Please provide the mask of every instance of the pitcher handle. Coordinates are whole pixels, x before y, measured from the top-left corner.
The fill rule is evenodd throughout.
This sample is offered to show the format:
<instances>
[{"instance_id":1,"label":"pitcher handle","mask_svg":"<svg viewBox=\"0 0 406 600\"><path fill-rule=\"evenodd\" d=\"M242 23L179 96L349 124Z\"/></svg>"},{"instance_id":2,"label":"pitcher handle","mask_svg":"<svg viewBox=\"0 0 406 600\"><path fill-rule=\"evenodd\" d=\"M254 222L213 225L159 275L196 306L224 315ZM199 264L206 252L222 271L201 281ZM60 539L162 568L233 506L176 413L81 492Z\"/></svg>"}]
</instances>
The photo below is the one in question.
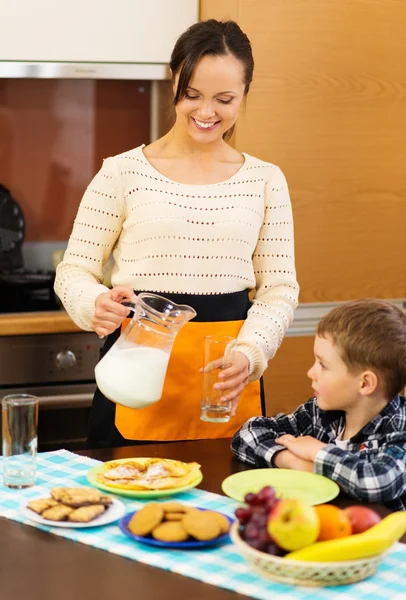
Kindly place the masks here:
<instances>
[{"instance_id":1,"label":"pitcher handle","mask_svg":"<svg viewBox=\"0 0 406 600\"><path fill-rule=\"evenodd\" d=\"M137 304L136 302L128 301L124 301L120 303L122 304L122 305L128 308L135 314L137 308Z\"/></svg>"}]
</instances>

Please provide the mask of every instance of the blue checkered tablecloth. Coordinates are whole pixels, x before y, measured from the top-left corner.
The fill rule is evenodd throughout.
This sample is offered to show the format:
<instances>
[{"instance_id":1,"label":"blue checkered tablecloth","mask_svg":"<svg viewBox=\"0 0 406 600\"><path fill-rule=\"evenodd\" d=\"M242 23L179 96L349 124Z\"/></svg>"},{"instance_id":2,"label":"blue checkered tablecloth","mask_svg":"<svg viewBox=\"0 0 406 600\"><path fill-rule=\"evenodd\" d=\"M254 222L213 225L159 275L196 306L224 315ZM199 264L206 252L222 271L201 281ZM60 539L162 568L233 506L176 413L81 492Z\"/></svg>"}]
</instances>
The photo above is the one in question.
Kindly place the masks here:
<instances>
[{"instance_id":1,"label":"blue checkered tablecloth","mask_svg":"<svg viewBox=\"0 0 406 600\"><path fill-rule=\"evenodd\" d=\"M59 486L88 485L86 474L98 461L62 450L54 452L40 453L37 459L37 485L24 490L13 490L0 485L0 516L18 521L50 532L54 534L156 567L164 569L261 600L352 600L356 599L381 600L406 600L405 568L406 562L406 545L396 544L380 566L377 573L365 581L348 586L339 586L331 588L310 588L291 586L272 582L255 574L232 543L217 547L191 551L175 550L166 550L137 543L124 535L116 524L86 529L67 529L45 526L26 520L19 511L23 500L48 494L51 487ZM177 500L188 504L220 511L232 516L238 504L229 498L198 489L193 489L176 496ZM145 502L120 497L130 512L142 506Z\"/></svg>"}]
</instances>

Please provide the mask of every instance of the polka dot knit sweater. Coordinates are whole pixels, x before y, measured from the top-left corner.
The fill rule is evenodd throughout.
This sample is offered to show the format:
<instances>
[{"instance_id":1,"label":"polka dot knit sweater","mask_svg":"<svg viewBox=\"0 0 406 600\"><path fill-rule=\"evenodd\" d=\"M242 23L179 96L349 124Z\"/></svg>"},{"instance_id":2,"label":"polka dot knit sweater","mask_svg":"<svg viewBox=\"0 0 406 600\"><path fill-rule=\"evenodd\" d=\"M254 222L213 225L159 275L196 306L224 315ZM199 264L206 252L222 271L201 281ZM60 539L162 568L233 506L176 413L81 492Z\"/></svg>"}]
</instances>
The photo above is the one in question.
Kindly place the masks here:
<instances>
[{"instance_id":1,"label":"polka dot knit sweater","mask_svg":"<svg viewBox=\"0 0 406 600\"><path fill-rule=\"evenodd\" d=\"M238 338L238 348L250 360L250 381L260 377L282 341L285 332L292 320L298 297L298 287L295 271L292 214L288 189L283 173L274 165L244 154L245 161L237 173L226 181L208 185L181 184L165 177L150 164L140 147L116 156L106 159L83 196L64 258L57 270L55 289L69 315L83 329L90 330L97 296L108 290L101 282L103 278L102 268L112 251L114 262L111 280L113 285L130 285L136 290L155 291L161 293L222 294L256 288L255 298Z\"/></svg>"}]
</instances>

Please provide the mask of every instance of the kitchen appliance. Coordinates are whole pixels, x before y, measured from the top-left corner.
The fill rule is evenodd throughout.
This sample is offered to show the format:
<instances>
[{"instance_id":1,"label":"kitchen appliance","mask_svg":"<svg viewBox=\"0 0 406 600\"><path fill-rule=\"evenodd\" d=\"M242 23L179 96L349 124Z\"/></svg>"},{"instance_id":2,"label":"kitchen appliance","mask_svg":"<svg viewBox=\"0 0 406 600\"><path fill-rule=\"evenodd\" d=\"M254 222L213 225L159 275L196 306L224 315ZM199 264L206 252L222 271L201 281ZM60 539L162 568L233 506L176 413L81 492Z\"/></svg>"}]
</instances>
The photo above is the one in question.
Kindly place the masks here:
<instances>
[{"instance_id":1,"label":"kitchen appliance","mask_svg":"<svg viewBox=\"0 0 406 600\"><path fill-rule=\"evenodd\" d=\"M94 368L98 360L103 342L92 331L57 334L8 336L0 337L0 397L10 394L23 393L32 394L39 397L38 447L40 451L66 448L71 450L84 448L87 435L87 422L91 404L96 385L94 379Z\"/></svg>"},{"instance_id":2,"label":"kitchen appliance","mask_svg":"<svg viewBox=\"0 0 406 600\"><path fill-rule=\"evenodd\" d=\"M56 310L61 309L53 290L55 272L43 270L33 271L23 267L22 246L25 236L25 219L20 206L5 186L0 184L0 313Z\"/></svg>"}]
</instances>

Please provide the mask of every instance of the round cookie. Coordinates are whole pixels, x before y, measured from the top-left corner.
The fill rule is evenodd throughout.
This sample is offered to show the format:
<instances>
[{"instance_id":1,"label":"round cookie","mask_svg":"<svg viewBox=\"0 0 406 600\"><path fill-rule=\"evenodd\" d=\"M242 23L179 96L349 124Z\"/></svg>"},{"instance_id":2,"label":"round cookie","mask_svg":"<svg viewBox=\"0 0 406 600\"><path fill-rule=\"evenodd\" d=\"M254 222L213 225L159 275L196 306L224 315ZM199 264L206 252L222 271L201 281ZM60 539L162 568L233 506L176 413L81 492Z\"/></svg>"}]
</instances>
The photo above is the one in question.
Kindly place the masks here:
<instances>
[{"instance_id":1,"label":"round cookie","mask_svg":"<svg viewBox=\"0 0 406 600\"><path fill-rule=\"evenodd\" d=\"M162 508L158 503L153 502L146 505L136 513L133 515L128 524L128 528L134 535L144 536L148 535L161 523L164 517L164 512Z\"/></svg>"},{"instance_id":2,"label":"round cookie","mask_svg":"<svg viewBox=\"0 0 406 600\"><path fill-rule=\"evenodd\" d=\"M189 511L190 509L189 507L179 502L173 501L168 501L170 502L165 502L161 504L162 507L165 513L185 513Z\"/></svg>"},{"instance_id":3,"label":"round cookie","mask_svg":"<svg viewBox=\"0 0 406 600\"><path fill-rule=\"evenodd\" d=\"M155 528L152 532L152 537L158 540L168 542L181 542L187 540L188 534L180 521L168 521L162 523Z\"/></svg>"},{"instance_id":4,"label":"round cookie","mask_svg":"<svg viewBox=\"0 0 406 600\"><path fill-rule=\"evenodd\" d=\"M221 528L215 516L208 511L198 511L197 510L186 513L182 521L182 523L187 533L200 541L205 541L217 538L221 532Z\"/></svg>"},{"instance_id":5,"label":"round cookie","mask_svg":"<svg viewBox=\"0 0 406 600\"><path fill-rule=\"evenodd\" d=\"M165 521L181 521L183 518L185 513L177 512L167 512L164 517Z\"/></svg>"},{"instance_id":6,"label":"round cookie","mask_svg":"<svg viewBox=\"0 0 406 600\"><path fill-rule=\"evenodd\" d=\"M215 511L207 511L207 513L213 515L220 526L221 530L221 534L224 534L228 532L230 528L230 523L226 517L222 514Z\"/></svg>"}]
</instances>

